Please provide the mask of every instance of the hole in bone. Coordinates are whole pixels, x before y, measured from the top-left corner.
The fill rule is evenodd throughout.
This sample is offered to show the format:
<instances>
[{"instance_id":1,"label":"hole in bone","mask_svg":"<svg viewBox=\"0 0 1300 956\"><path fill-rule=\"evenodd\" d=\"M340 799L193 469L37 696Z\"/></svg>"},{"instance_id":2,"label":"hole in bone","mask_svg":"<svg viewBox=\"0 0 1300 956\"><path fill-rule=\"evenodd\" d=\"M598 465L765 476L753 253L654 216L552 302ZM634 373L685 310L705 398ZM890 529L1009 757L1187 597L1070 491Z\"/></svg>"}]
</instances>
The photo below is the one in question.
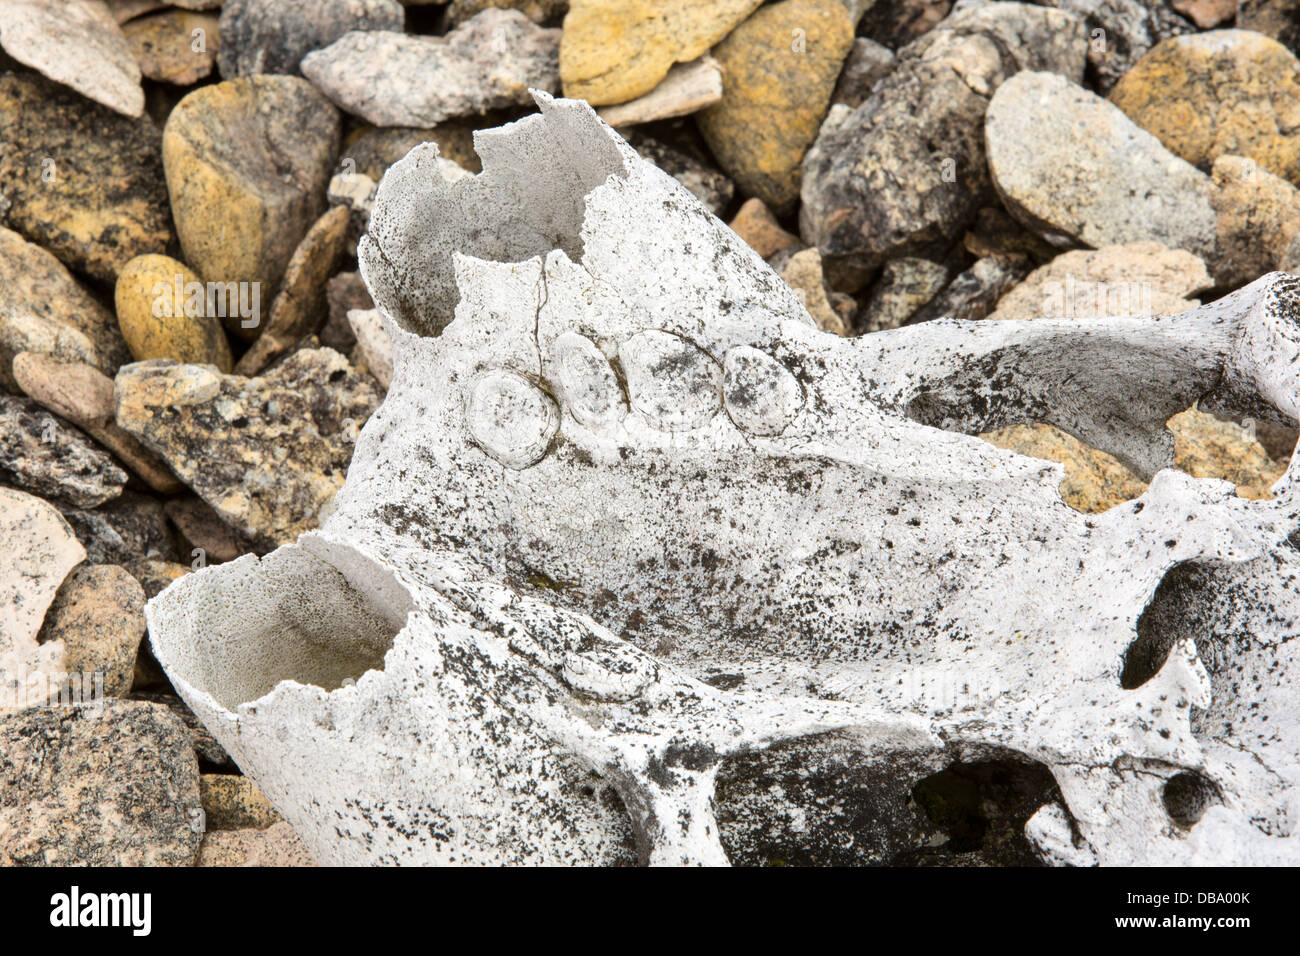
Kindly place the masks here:
<instances>
[{"instance_id":1,"label":"hole in bone","mask_svg":"<svg viewBox=\"0 0 1300 956\"><path fill-rule=\"evenodd\" d=\"M313 540L311 547L287 545L256 561L234 562L213 569L184 582L198 608L171 623L190 632L174 639L172 651L181 650L185 657L172 656L173 672L229 709L266 695L283 679L334 690L372 670L382 670L385 656L413 607L408 594L386 570L354 550Z\"/></svg>"},{"instance_id":2,"label":"hole in bone","mask_svg":"<svg viewBox=\"0 0 1300 956\"><path fill-rule=\"evenodd\" d=\"M1023 833L1024 822L1043 804L1061 795L1046 767L1015 754L995 750L993 759L941 769L946 760L941 754L872 753L850 732L831 732L786 741L765 750L726 759L720 768L716 786L715 805L721 843L733 865L930 865L962 852L962 861L1030 865L1039 862Z\"/></svg>"},{"instance_id":3,"label":"hole in bone","mask_svg":"<svg viewBox=\"0 0 1300 956\"><path fill-rule=\"evenodd\" d=\"M957 762L915 784L911 797L932 823L947 834L947 842L941 847L917 851L906 863L956 863L955 855L977 854L983 860L1010 865L1036 865L1040 861L1024 833L1024 825L1045 803L1064 802L1054 778L1045 765L1011 752L1002 752L1001 756L967 762Z\"/></svg>"},{"instance_id":4,"label":"hole in bone","mask_svg":"<svg viewBox=\"0 0 1300 956\"><path fill-rule=\"evenodd\" d=\"M1175 823L1183 827L1193 827L1211 806L1223 804L1222 794L1218 786L1202 773L1195 771L1181 771L1167 780L1162 791L1162 798L1166 811Z\"/></svg>"},{"instance_id":5,"label":"hole in bone","mask_svg":"<svg viewBox=\"0 0 1300 956\"><path fill-rule=\"evenodd\" d=\"M1238 497L1257 500L1271 499L1271 486L1284 474L1295 442L1295 430L1250 421L1231 423L1193 408L1171 417L1167 424L1174 436L1174 468L1197 478L1218 478L1234 483ZM1053 425L1039 423L1011 425L978 435L998 447L1064 464L1066 473L1059 490L1062 498L1072 509L1087 513L1097 513L1141 496L1149 485L1113 456L1087 444Z\"/></svg>"}]
</instances>

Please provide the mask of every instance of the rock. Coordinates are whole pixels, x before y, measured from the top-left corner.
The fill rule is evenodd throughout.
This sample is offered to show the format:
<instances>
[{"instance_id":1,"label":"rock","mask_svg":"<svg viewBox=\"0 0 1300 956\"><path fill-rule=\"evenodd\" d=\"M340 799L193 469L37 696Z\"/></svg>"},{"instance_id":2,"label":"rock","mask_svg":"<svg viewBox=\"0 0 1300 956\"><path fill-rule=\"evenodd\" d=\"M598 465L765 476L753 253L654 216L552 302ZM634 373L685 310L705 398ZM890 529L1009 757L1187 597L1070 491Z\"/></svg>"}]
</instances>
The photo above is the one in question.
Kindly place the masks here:
<instances>
[{"instance_id":1,"label":"rock","mask_svg":"<svg viewBox=\"0 0 1300 956\"><path fill-rule=\"evenodd\" d=\"M287 266L281 288L272 307L269 323L238 363L237 374L251 377L293 348L301 339L316 332L325 320L328 312L325 284L345 250L350 216L349 208L337 206L322 215L307 233Z\"/></svg>"},{"instance_id":2,"label":"rock","mask_svg":"<svg viewBox=\"0 0 1300 956\"><path fill-rule=\"evenodd\" d=\"M8 203L7 225L56 255L65 264L105 281L114 281L118 270L137 254L164 251L173 238L159 152L159 131L148 117L130 120L35 75L3 74L0 78L0 180Z\"/></svg>"},{"instance_id":3,"label":"rock","mask_svg":"<svg viewBox=\"0 0 1300 956\"><path fill-rule=\"evenodd\" d=\"M653 90L628 102L601 108L598 113L610 126L623 127L688 115L723 100L723 84L721 67L713 57L707 55L693 61L674 65L663 79Z\"/></svg>"},{"instance_id":4,"label":"rock","mask_svg":"<svg viewBox=\"0 0 1300 956\"><path fill-rule=\"evenodd\" d=\"M1216 217L1212 205L1213 187L1210 178L1165 149L1153 135L1138 127L1114 105L1055 74L1025 71L1003 85L994 96L986 120L989 172L1009 212L1049 240L1061 244L1076 242L1097 247L1149 239L1205 257L1213 256ZM1058 122L1061 116L1072 117L1068 126Z\"/></svg>"},{"instance_id":5,"label":"rock","mask_svg":"<svg viewBox=\"0 0 1300 956\"><path fill-rule=\"evenodd\" d=\"M253 544L246 537L230 528L203 499L189 495L168 501L164 506L165 513L191 547L187 555L196 570L210 563L218 563L233 560L242 555L254 552Z\"/></svg>"},{"instance_id":6,"label":"rock","mask_svg":"<svg viewBox=\"0 0 1300 956\"><path fill-rule=\"evenodd\" d=\"M144 107L141 73L121 29L104 4L90 0L7 0L0 8L0 44L11 57L48 77L117 112L130 117L140 117Z\"/></svg>"},{"instance_id":7,"label":"rock","mask_svg":"<svg viewBox=\"0 0 1300 956\"><path fill-rule=\"evenodd\" d=\"M134 692L131 699L145 701L166 707L185 727L192 750L196 757L201 771L233 774L240 772L232 759L182 700L170 689L164 692Z\"/></svg>"},{"instance_id":8,"label":"rock","mask_svg":"<svg viewBox=\"0 0 1300 956\"><path fill-rule=\"evenodd\" d=\"M371 310L375 306L358 272L346 272L332 277L327 284L327 294L329 317L320 333L320 340L323 345L343 354L350 353L357 343L348 320L348 312L355 310Z\"/></svg>"},{"instance_id":9,"label":"rock","mask_svg":"<svg viewBox=\"0 0 1300 956\"><path fill-rule=\"evenodd\" d=\"M0 479L46 498L61 499L77 507L93 507L121 494L128 476L112 459L79 431L31 400L0 394Z\"/></svg>"},{"instance_id":10,"label":"rock","mask_svg":"<svg viewBox=\"0 0 1300 956\"><path fill-rule=\"evenodd\" d=\"M450 0L447 6L447 23L453 27L459 25L484 10L492 8L506 8L518 10L535 23L549 25L557 25L562 21L569 6L568 0Z\"/></svg>"},{"instance_id":11,"label":"rock","mask_svg":"<svg viewBox=\"0 0 1300 956\"><path fill-rule=\"evenodd\" d=\"M64 646L56 641L38 646L37 636L46 613L66 575L87 556L67 523L50 504L32 495L0 486L0 714L9 709L43 704L63 674ZM0 786L0 802L5 799L5 787ZM0 762L6 752L0 747Z\"/></svg>"},{"instance_id":12,"label":"rock","mask_svg":"<svg viewBox=\"0 0 1300 956\"><path fill-rule=\"evenodd\" d=\"M254 379L222 375L210 367L177 365L156 361L124 367L116 382L119 398L117 423L166 460L173 470L232 527L250 537L257 546L274 547L315 526L342 483L358 431L380 400L371 380L356 373L338 353L323 349L298 351L269 373Z\"/></svg>"},{"instance_id":13,"label":"rock","mask_svg":"<svg viewBox=\"0 0 1300 956\"><path fill-rule=\"evenodd\" d=\"M111 312L81 286L54 256L10 230L0 227L0 380L11 379L11 362L17 353L25 351L37 352L64 361L84 362L110 374L131 357Z\"/></svg>"},{"instance_id":14,"label":"rock","mask_svg":"<svg viewBox=\"0 0 1300 956\"><path fill-rule=\"evenodd\" d=\"M866 37L856 37L842 68L832 95L832 103L841 104L856 108L871 94L877 82L890 72L895 62L895 55L889 48Z\"/></svg>"},{"instance_id":15,"label":"rock","mask_svg":"<svg viewBox=\"0 0 1300 956\"><path fill-rule=\"evenodd\" d=\"M170 10L130 21L122 29L142 73L151 80L185 86L194 84L212 74L220 41L220 34L217 16L178 10Z\"/></svg>"},{"instance_id":16,"label":"rock","mask_svg":"<svg viewBox=\"0 0 1300 956\"><path fill-rule=\"evenodd\" d=\"M1052 317L1090 318L1120 315L1160 315L1181 313L1199 304L1196 294L1210 289L1214 284L1203 261L1188 252L1164 247L1156 242L1136 242L1095 250L1078 250L1065 253L1031 273L1026 280L1001 299L989 320Z\"/></svg>"},{"instance_id":17,"label":"rock","mask_svg":"<svg viewBox=\"0 0 1300 956\"><path fill-rule=\"evenodd\" d=\"M1172 152L1196 166L1208 168L1219 155L1232 154L1254 159L1265 169L1292 182L1300 184L1300 61L1276 40L1244 30L1221 30L1169 39L1152 49L1116 85L1109 98L1133 121L1156 136Z\"/></svg>"},{"instance_id":18,"label":"rock","mask_svg":"<svg viewBox=\"0 0 1300 956\"><path fill-rule=\"evenodd\" d=\"M349 311L347 318L356 340L356 354L360 365L373 376L386 391L391 384L393 375L393 349L391 339L383 324L381 314L378 309Z\"/></svg>"},{"instance_id":19,"label":"rock","mask_svg":"<svg viewBox=\"0 0 1300 956\"><path fill-rule=\"evenodd\" d=\"M559 30L538 27L517 11L488 9L444 37L428 37L389 32L353 32L302 59L302 73L342 109L378 126L427 127L449 119L529 102L529 89L558 90Z\"/></svg>"},{"instance_id":20,"label":"rock","mask_svg":"<svg viewBox=\"0 0 1300 956\"><path fill-rule=\"evenodd\" d=\"M224 284L226 304L240 299L240 309L227 305L225 320L228 331L248 341L256 336L261 322L261 304L271 302L290 259L309 227L325 210L325 190L338 148L340 117L331 104L305 80L286 76L251 76L203 87L185 97L170 114L163 136L163 162L184 258L207 282Z\"/></svg>"},{"instance_id":21,"label":"rock","mask_svg":"<svg viewBox=\"0 0 1300 956\"><path fill-rule=\"evenodd\" d=\"M351 31L402 31L404 27L404 8L394 0L320 0L307 4L291 0L225 0L221 7L220 28L223 41L217 60L223 80L253 74L295 74L304 55L328 46Z\"/></svg>"},{"instance_id":22,"label":"rock","mask_svg":"<svg viewBox=\"0 0 1300 956\"><path fill-rule=\"evenodd\" d=\"M196 11L203 11L216 9L222 6L223 0L170 0L170 5L184 9Z\"/></svg>"},{"instance_id":23,"label":"rock","mask_svg":"<svg viewBox=\"0 0 1300 956\"><path fill-rule=\"evenodd\" d=\"M162 461L117 426L114 420L116 402L112 380L97 369L83 363L63 363L39 353L23 352L14 357L13 374L17 384L28 396L55 414L67 419L113 453L131 471L159 493L172 494L179 492L183 487Z\"/></svg>"},{"instance_id":24,"label":"rock","mask_svg":"<svg viewBox=\"0 0 1300 956\"><path fill-rule=\"evenodd\" d=\"M1178 13L1190 20L1200 29L1207 30L1221 25L1233 19L1237 13L1237 0L1171 0L1170 6Z\"/></svg>"},{"instance_id":25,"label":"rock","mask_svg":"<svg viewBox=\"0 0 1300 956\"><path fill-rule=\"evenodd\" d=\"M954 0L876 0L864 13L857 25L858 34L881 44L891 50L898 50L936 27L951 11Z\"/></svg>"},{"instance_id":26,"label":"rock","mask_svg":"<svg viewBox=\"0 0 1300 956\"><path fill-rule=\"evenodd\" d=\"M1218 216L1215 274L1220 283L1228 286L1246 283L1274 269L1293 271L1300 248L1300 191L1285 180L1266 171L1253 160L1231 155L1222 155L1214 161L1212 177L1217 189L1212 199Z\"/></svg>"},{"instance_id":27,"label":"rock","mask_svg":"<svg viewBox=\"0 0 1300 956\"><path fill-rule=\"evenodd\" d=\"M1059 11L1015 3L961 5L941 25L900 51L896 65L857 110L833 109L804 160L800 229L805 240L820 249L835 288L850 292L860 289L885 260L906 257L942 259L981 207L992 202L982 125L989 98L1006 78L1021 69L1055 69L1074 79L1082 78L1086 43L1081 20Z\"/></svg>"},{"instance_id":28,"label":"rock","mask_svg":"<svg viewBox=\"0 0 1300 956\"><path fill-rule=\"evenodd\" d=\"M1035 233L1027 229L1008 214L1001 205L980 209L973 224L962 240L962 248L975 257L1012 257L1025 256L1039 264L1045 263L1058 255L1060 250Z\"/></svg>"},{"instance_id":29,"label":"rock","mask_svg":"<svg viewBox=\"0 0 1300 956\"><path fill-rule=\"evenodd\" d=\"M799 238L783 229L779 223L761 199L752 198L745 201L729 225L759 256L765 259L783 250L799 244Z\"/></svg>"},{"instance_id":30,"label":"rock","mask_svg":"<svg viewBox=\"0 0 1300 956\"><path fill-rule=\"evenodd\" d=\"M571 0L559 49L559 68L565 96L585 99L594 106L624 103L649 92L662 81L673 64L693 61L710 50L758 7L762 0L637 0Z\"/></svg>"},{"instance_id":31,"label":"rock","mask_svg":"<svg viewBox=\"0 0 1300 956\"><path fill-rule=\"evenodd\" d=\"M623 134L627 142L635 148L640 155L677 180L706 205L714 215L722 216L732 201L735 187L731 180L724 174L682 151L651 137L636 129L628 129Z\"/></svg>"},{"instance_id":32,"label":"rock","mask_svg":"<svg viewBox=\"0 0 1300 956\"><path fill-rule=\"evenodd\" d=\"M427 128L387 127L373 127L365 130L350 144L345 146L340 164L344 173L351 172L366 176L378 183L383 177L388 168L421 143L432 142L437 144L440 156L451 160L471 173L481 172L481 163L474 149L473 142L474 123L463 120L449 120L436 126Z\"/></svg>"},{"instance_id":33,"label":"rock","mask_svg":"<svg viewBox=\"0 0 1300 956\"><path fill-rule=\"evenodd\" d=\"M952 318L972 320L985 318L995 309L1000 299L1013 288L1025 279L1031 268L1030 260L1023 256L985 256L958 275L941 291L911 315L910 322L915 323L942 318Z\"/></svg>"},{"instance_id":34,"label":"rock","mask_svg":"<svg viewBox=\"0 0 1300 956\"><path fill-rule=\"evenodd\" d=\"M816 249L804 249L790 256L778 273L785 282L798 293L803 304L820 329L842 336L852 335L850 324L841 313L836 310L828 294L820 256Z\"/></svg>"},{"instance_id":35,"label":"rock","mask_svg":"<svg viewBox=\"0 0 1300 956\"><path fill-rule=\"evenodd\" d=\"M1009 426L981 436L995 445L1035 457L1061 462L1067 471L1059 492L1070 507L1086 513L1098 513L1143 495L1149 485L1112 456L1087 445L1057 428L1043 424ZM1271 497L1270 488L1283 475L1286 464L1271 459L1262 446L1249 435L1249 430L1191 409L1172 418L1169 423L1174 442L1176 468L1196 477L1225 479L1236 485L1238 496L1255 499Z\"/></svg>"},{"instance_id":36,"label":"rock","mask_svg":"<svg viewBox=\"0 0 1300 956\"><path fill-rule=\"evenodd\" d=\"M141 559L130 564L127 569L140 585L147 601L158 595L173 582L191 571L191 566L182 563L152 559ZM142 650L147 651L147 646L142 646Z\"/></svg>"},{"instance_id":37,"label":"rock","mask_svg":"<svg viewBox=\"0 0 1300 956\"><path fill-rule=\"evenodd\" d=\"M266 829L223 830L206 833L200 847L197 865L203 867L225 867L246 866L269 867L312 867L317 865L307 849L288 823L279 822Z\"/></svg>"},{"instance_id":38,"label":"rock","mask_svg":"<svg viewBox=\"0 0 1300 956\"><path fill-rule=\"evenodd\" d=\"M1300 53L1300 2L1296 0L1239 0L1235 25L1240 29L1254 31L1276 39L1294 53Z\"/></svg>"},{"instance_id":39,"label":"rock","mask_svg":"<svg viewBox=\"0 0 1300 956\"><path fill-rule=\"evenodd\" d=\"M149 254L132 259L120 272L115 289L115 301L119 327L135 359L169 358L183 363L212 364L227 372L232 369L232 355L220 319L212 315L206 287L200 278L183 263L164 255Z\"/></svg>"},{"instance_id":40,"label":"rock","mask_svg":"<svg viewBox=\"0 0 1300 956\"><path fill-rule=\"evenodd\" d=\"M106 0L107 7L117 23L121 25L135 18L169 6L161 0ZM220 0L213 0L218 4Z\"/></svg>"},{"instance_id":41,"label":"rock","mask_svg":"<svg viewBox=\"0 0 1300 956\"><path fill-rule=\"evenodd\" d=\"M1194 25L1177 15L1163 0L1041 0L1045 4L1071 13L1085 20L1088 39L1087 49L1089 69L1100 92L1105 95L1151 47L1170 37L1194 32Z\"/></svg>"},{"instance_id":42,"label":"rock","mask_svg":"<svg viewBox=\"0 0 1300 956\"><path fill-rule=\"evenodd\" d=\"M166 522L163 506L156 499L126 490L122 495L95 509L62 508L63 517L71 526L85 550L87 564L128 564L145 559L176 560L178 555Z\"/></svg>"},{"instance_id":43,"label":"rock","mask_svg":"<svg viewBox=\"0 0 1300 956\"><path fill-rule=\"evenodd\" d=\"M871 332L899 328L919 309L931 301L948 284L949 270L941 264L918 258L900 258L887 262L859 316L859 325L864 332Z\"/></svg>"},{"instance_id":44,"label":"rock","mask_svg":"<svg viewBox=\"0 0 1300 956\"><path fill-rule=\"evenodd\" d=\"M199 781L201 802L204 809L207 833L247 829L264 830L283 820L251 779L240 775L221 774L202 774Z\"/></svg>"},{"instance_id":45,"label":"rock","mask_svg":"<svg viewBox=\"0 0 1300 956\"><path fill-rule=\"evenodd\" d=\"M125 568L113 565L85 565L72 571L64 582L49 609L40 635L41 641L62 640L65 650L65 669L83 675L83 684L93 673L97 690L108 697L125 697L130 690L136 658L145 630L144 606L145 596L140 584Z\"/></svg>"},{"instance_id":46,"label":"rock","mask_svg":"<svg viewBox=\"0 0 1300 956\"><path fill-rule=\"evenodd\" d=\"M746 194L757 197L778 211L791 209L799 197L800 165L826 113L833 88L853 40L853 26L840 0L786 0L760 8L712 51L727 78L722 101L700 113L696 122L719 164Z\"/></svg>"},{"instance_id":47,"label":"rock","mask_svg":"<svg viewBox=\"0 0 1300 956\"><path fill-rule=\"evenodd\" d=\"M90 705L36 709L0 718L0 807L0 865L67 866L187 866L195 861L202 832L197 766L183 724L162 707L142 702L110 700Z\"/></svg>"}]
</instances>

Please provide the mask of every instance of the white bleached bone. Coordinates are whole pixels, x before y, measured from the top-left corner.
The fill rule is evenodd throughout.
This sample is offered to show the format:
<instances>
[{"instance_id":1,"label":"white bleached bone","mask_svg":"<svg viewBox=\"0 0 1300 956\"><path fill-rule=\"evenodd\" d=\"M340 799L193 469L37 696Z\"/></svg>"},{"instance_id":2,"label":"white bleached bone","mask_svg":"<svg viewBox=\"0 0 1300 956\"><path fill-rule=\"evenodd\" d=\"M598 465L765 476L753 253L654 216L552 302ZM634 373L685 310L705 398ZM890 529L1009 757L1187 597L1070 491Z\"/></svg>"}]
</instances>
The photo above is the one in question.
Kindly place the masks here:
<instances>
[{"instance_id":1,"label":"white bleached bone","mask_svg":"<svg viewBox=\"0 0 1300 956\"><path fill-rule=\"evenodd\" d=\"M1300 524L1293 468L1264 502L1235 498L1230 485L1170 471L1166 419L1190 405L1287 424L1297 417L1300 281L1276 273L1210 305L1173 317L981 322L940 321L852 340L823 333L766 264L674 180L642 160L584 104L537 95L540 114L475 137L484 172L451 185L438 174L435 147L420 146L387 173L358 255L394 343L394 378L386 400L361 432L347 482L323 528L259 560L251 556L186 576L148 605L153 648L180 693L324 863L750 862L758 852L730 811L739 767L767 759L798 772L762 790L759 827L797 844L820 818L814 761L837 762L876 807L923 773L996 754L1046 766L1060 791L1025 827L1044 860L1072 864L1300 862L1296 650ZM1000 450L972 436L1010 422L1050 421L1155 478L1142 498L1094 516L1071 511L1060 499L1061 466ZM841 815L838 845L888 844L888 813Z\"/></svg>"}]
</instances>

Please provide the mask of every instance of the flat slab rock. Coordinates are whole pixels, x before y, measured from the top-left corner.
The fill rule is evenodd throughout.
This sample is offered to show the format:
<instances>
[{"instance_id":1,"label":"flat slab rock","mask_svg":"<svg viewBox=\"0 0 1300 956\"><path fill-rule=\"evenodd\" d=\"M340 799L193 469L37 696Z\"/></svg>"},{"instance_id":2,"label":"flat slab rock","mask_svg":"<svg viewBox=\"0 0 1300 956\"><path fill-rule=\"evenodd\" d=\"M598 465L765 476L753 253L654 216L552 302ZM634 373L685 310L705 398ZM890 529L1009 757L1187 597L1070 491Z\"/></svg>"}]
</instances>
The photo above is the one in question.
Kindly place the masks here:
<instances>
[{"instance_id":1,"label":"flat slab rock","mask_svg":"<svg viewBox=\"0 0 1300 956\"><path fill-rule=\"evenodd\" d=\"M80 431L31 400L0 394L0 479L41 496L65 501L77 507L94 507L120 495L128 479L127 473L106 453Z\"/></svg>"},{"instance_id":2,"label":"flat slab rock","mask_svg":"<svg viewBox=\"0 0 1300 956\"><path fill-rule=\"evenodd\" d=\"M229 524L259 545L273 547L315 527L343 482L358 431L381 401L375 384L331 349L297 351L277 367L256 379L222 374L212 367L153 361L123 367L116 381L119 399L117 423L157 454Z\"/></svg>"},{"instance_id":3,"label":"flat slab rock","mask_svg":"<svg viewBox=\"0 0 1300 956\"><path fill-rule=\"evenodd\" d=\"M184 725L164 707L148 703L105 699L94 704L35 709L0 717L0 865L43 866L186 866L194 864L203 832L197 764Z\"/></svg>"},{"instance_id":4,"label":"flat slab rock","mask_svg":"<svg viewBox=\"0 0 1300 956\"><path fill-rule=\"evenodd\" d=\"M518 11L487 9L441 38L377 31L348 33L331 45L303 58L302 73L342 109L380 127L429 127L448 119L528 102L529 88L557 92L560 30L539 27Z\"/></svg>"}]
</instances>

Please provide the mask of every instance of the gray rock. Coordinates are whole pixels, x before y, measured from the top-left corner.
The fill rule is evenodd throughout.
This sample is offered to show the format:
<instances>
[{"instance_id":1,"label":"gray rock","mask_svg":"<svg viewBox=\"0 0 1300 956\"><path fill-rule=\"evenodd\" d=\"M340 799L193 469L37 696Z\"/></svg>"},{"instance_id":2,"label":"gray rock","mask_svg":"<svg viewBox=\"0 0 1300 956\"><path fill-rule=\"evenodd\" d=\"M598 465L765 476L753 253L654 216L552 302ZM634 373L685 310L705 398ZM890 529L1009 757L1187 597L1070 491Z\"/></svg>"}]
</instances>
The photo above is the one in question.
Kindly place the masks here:
<instances>
[{"instance_id":1,"label":"gray rock","mask_svg":"<svg viewBox=\"0 0 1300 956\"><path fill-rule=\"evenodd\" d=\"M856 291L885 260L907 256L941 258L990 196L981 123L991 95L1005 79L1021 69L1048 69L1080 80L1083 72L1085 43L1082 21L1072 15L1019 3L982 3L960 4L940 26L900 52L895 67L855 111L833 108L804 161L800 225L804 240L820 249L833 285L843 291Z\"/></svg>"},{"instance_id":2,"label":"gray rock","mask_svg":"<svg viewBox=\"0 0 1300 956\"><path fill-rule=\"evenodd\" d=\"M520 11L535 23L556 26L560 25L569 7L569 0L451 0L447 5L447 21L450 26L456 26L468 20L485 9L496 8L507 8ZM436 2L436 0L414 0L414 3L429 2ZM412 0L407 0L408 5L413 5Z\"/></svg>"},{"instance_id":3,"label":"gray rock","mask_svg":"<svg viewBox=\"0 0 1300 956\"><path fill-rule=\"evenodd\" d=\"M874 0L859 19L857 32L894 50L898 50L937 26L951 11L954 0Z\"/></svg>"},{"instance_id":4,"label":"gray rock","mask_svg":"<svg viewBox=\"0 0 1300 956\"><path fill-rule=\"evenodd\" d=\"M370 310L374 308L374 304L358 272L343 272L332 277L327 284L326 291L329 310L329 316L319 335L321 344L343 354L349 354L357 343L346 314L353 310Z\"/></svg>"},{"instance_id":5,"label":"gray rock","mask_svg":"<svg viewBox=\"0 0 1300 956\"><path fill-rule=\"evenodd\" d=\"M911 315L909 322L914 323L940 318L983 319L995 309L1000 299L1027 276L1031 268L1031 260L1025 256L989 256L980 259L953 279L941 292Z\"/></svg>"},{"instance_id":6,"label":"gray rock","mask_svg":"<svg viewBox=\"0 0 1300 956\"><path fill-rule=\"evenodd\" d=\"M444 37L425 37L392 32L350 32L329 46L303 58L302 73L343 109L377 126L427 127L452 118L528 102L529 88L557 92L560 84L558 68L560 30L539 27L518 11L487 9Z\"/></svg>"},{"instance_id":7,"label":"gray rock","mask_svg":"<svg viewBox=\"0 0 1300 956\"><path fill-rule=\"evenodd\" d=\"M250 537L256 546L275 547L316 526L344 479L358 431L381 400L373 381L352 368L341 355L328 349L296 351L280 365L255 379L221 374L210 366L182 365L164 360L127 365L117 376L118 424L155 452L234 529Z\"/></svg>"},{"instance_id":8,"label":"gray rock","mask_svg":"<svg viewBox=\"0 0 1300 956\"><path fill-rule=\"evenodd\" d=\"M164 708L143 702L108 700L88 704L30 709L0 718L0 842L0 865L55 866L186 866L194 863L203 831L197 766L184 725Z\"/></svg>"},{"instance_id":9,"label":"gray rock","mask_svg":"<svg viewBox=\"0 0 1300 956\"><path fill-rule=\"evenodd\" d=\"M687 153L635 129L622 131L628 143L634 147L639 155L676 179L707 206L714 215L721 216L730 205L735 193L734 183L724 173L703 163Z\"/></svg>"},{"instance_id":10,"label":"gray rock","mask_svg":"<svg viewBox=\"0 0 1300 956\"><path fill-rule=\"evenodd\" d=\"M224 0L220 17L221 46L218 55L218 68L223 79L257 73L296 74L303 57L313 51L324 48L351 31L403 31L405 9L395 0L313 0L309 4L296 0Z\"/></svg>"},{"instance_id":11,"label":"gray rock","mask_svg":"<svg viewBox=\"0 0 1300 956\"><path fill-rule=\"evenodd\" d=\"M132 699L164 706L184 725L193 753L198 759L200 768L205 772L237 773L239 769L233 760L183 701L174 692L133 692ZM145 644L141 650L148 650Z\"/></svg>"},{"instance_id":12,"label":"gray rock","mask_svg":"<svg viewBox=\"0 0 1300 956\"><path fill-rule=\"evenodd\" d=\"M77 429L33 401L0 394L0 479L48 499L59 499L78 507L94 507L120 495L128 479L127 473L108 455Z\"/></svg>"},{"instance_id":13,"label":"gray rock","mask_svg":"<svg viewBox=\"0 0 1300 956\"><path fill-rule=\"evenodd\" d=\"M1295 0L1239 0L1235 25L1240 29L1255 31L1276 39L1295 53L1300 56L1300 3Z\"/></svg>"},{"instance_id":14,"label":"gray rock","mask_svg":"<svg viewBox=\"0 0 1300 956\"><path fill-rule=\"evenodd\" d=\"M169 531L162 505L156 499L131 491L124 491L121 496L95 509L64 508L61 513L86 551L86 562L90 564L125 564L146 559L175 561L180 557Z\"/></svg>"},{"instance_id":15,"label":"gray rock","mask_svg":"<svg viewBox=\"0 0 1300 956\"><path fill-rule=\"evenodd\" d=\"M859 319L861 330L868 332L899 328L920 308L932 300L948 284L949 270L941 264L918 258L900 258L888 262L860 313Z\"/></svg>"},{"instance_id":16,"label":"gray rock","mask_svg":"<svg viewBox=\"0 0 1300 956\"><path fill-rule=\"evenodd\" d=\"M895 54L880 43L865 37L856 37L845 63L832 96L832 103L841 103L855 109L870 95L876 83L890 72L895 62Z\"/></svg>"},{"instance_id":17,"label":"gray rock","mask_svg":"<svg viewBox=\"0 0 1300 956\"><path fill-rule=\"evenodd\" d=\"M1060 246L1082 243L1095 248L1140 240L1153 240L1171 248L1181 248L1208 259L1215 247L1216 216L1212 205L1213 187L1210 178L1168 151L1154 136L1138 127L1115 106L1056 74L1026 71L1004 84L993 97L986 123L989 171L1006 207L1016 218Z\"/></svg>"},{"instance_id":18,"label":"gray rock","mask_svg":"<svg viewBox=\"0 0 1300 956\"><path fill-rule=\"evenodd\" d=\"M1195 26L1173 11L1164 0L1034 0L1044 5L1067 11L1083 18L1087 26L1089 67L1100 91L1104 94L1154 45L1172 36L1195 32Z\"/></svg>"},{"instance_id":19,"label":"gray rock","mask_svg":"<svg viewBox=\"0 0 1300 956\"><path fill-rule=\"evenodd\" d=\"M85 96L126 116L140 117L145 102L140 69L122 32L113 16L103 4L86 0L8 0L0 6L0 44L11 57Z\"/></svg>"}]
</instances>

